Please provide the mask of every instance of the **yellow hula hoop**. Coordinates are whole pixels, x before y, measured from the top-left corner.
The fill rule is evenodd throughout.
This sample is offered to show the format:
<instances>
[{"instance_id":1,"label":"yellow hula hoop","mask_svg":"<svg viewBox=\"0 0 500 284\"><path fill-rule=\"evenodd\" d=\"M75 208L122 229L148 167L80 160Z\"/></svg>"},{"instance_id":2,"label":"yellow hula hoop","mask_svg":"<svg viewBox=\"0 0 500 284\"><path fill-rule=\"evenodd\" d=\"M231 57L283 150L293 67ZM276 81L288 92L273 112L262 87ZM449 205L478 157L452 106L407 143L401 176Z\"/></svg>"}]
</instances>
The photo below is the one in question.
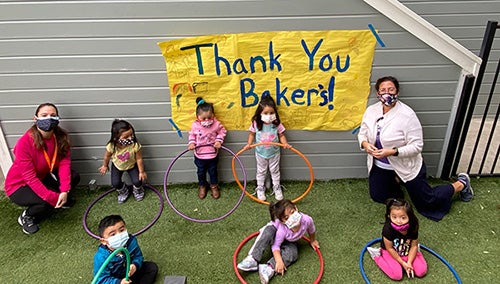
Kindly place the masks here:
<instances>
[{"instance_id":1,"label":"yellow hula hoop","mask_svg":"<svg viewBox=\"0 0 500 284\"><path fill-rule=\"evenodd\" d=\"M306 163L309 169L310 175L310 181L309 185L305 191L298 197L292 200L293 204L297 202L304 198L310 191L312 187L314 180L314 175L312 166L308 159L299 151L292 147L290 149L303 159ZM232 171L236 182L241 190L245 191L245 194L253 200L259 203L268 205L271 204L267 201L264 201L257 198L248 192L243 186L240 182L237 175L235 167L235 157L233 157L232 162ZM260 143L252 144L249 149L259 146L266 145L272 145L279 146L284 148L285 146L284 144L273 142L262 142ZM241 149L240 151L235 154L238 156L245 151L245 149Z\"/></svg>"}]
</instances>

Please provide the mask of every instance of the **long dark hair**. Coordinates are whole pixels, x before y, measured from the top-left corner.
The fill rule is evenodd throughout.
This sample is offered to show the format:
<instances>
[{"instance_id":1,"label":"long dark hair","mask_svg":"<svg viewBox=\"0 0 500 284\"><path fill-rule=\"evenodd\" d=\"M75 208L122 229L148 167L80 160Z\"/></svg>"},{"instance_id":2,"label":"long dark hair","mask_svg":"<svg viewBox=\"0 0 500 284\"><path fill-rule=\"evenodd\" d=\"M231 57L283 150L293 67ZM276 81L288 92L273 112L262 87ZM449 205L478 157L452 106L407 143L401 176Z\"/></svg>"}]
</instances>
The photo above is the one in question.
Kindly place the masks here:
<instances>
[{"instance_id":1,"label":"long dark hair","mask_svg":"<svg viewBox=\"0 0 500 284\"><path fill-rule=\"evenodd\" d=\"M295 204L290 200L288 199L284 199L275 203L271 202L269 206L269 210L271 219L273 221L277 219L281 221L285 216L285 209L287 208L291 208L291 209L295 208Z\"/></svg>"},{"instance_id":2,"label":"long dark hair","mask_svg":"<svg viewBox=\"0 0 500 284\"><path fill-rule=\"evenodd\" d=\"M257 125L258 130L261 131L264 123L261 118L261 114L263 110L266 106L272 107L274 110L276 116L276 120L271 123L275 126L277 126L281 123L280 120L276 105L274 99L269 95L265 95L267 96L262 97L254 114L251 121L255 121Z\"/></svg>"},{"instance_id":3,"label":"long dark hair","mask_svg":"<svg viewBox=\"0 0 500 284\"><path fill-rule=\"evenodd\" d=\"M215 115L214 108L212 103L205 102L202 97L198 97L196 100L197 105L196 109L196 113L197 117L202 112L206 112L210 111L213 115Z\"/></svg>"},{"instance_id":4,"label":"long dark hair","mask_svg":"<svg viewBox=\"0 0 500 284\"><path fill-rule=\"evenodd\" d=\"M390 216L391 210L397 208L401 208L405 211L408 216L409 220L409 226L408 233L411 234L418 233L419 227L419 222L410 203L404 199L398 198L391 198L386 201L386 205L385 224L390 224L391 222Z\"/></svg>"},{"instance_id":5,"label":"long dark hair","mask_svg":"<svg viewBox=\"0 0 500 284\"><path fill-rule=\"evenodd\" d=\"M131 129L132 129L133 139L134 143L137 143L138 141L135 134L135 130L132 125L128 121L120 119L115 119L112 123L110 141L109 139L108 144L111 143L115 146L120 137L122 133Z\"/></svg>"},{"instance_id":6,"label":"long dark hair","mask_svg":"<svg viewBox=\"0 0 500 284\"><path fill-rule=\"evenodd\" d=\"M58 151L58 156L63 158L67 154L70 148L70 143L68 134L65 130L58 126L56 126L53 130L57 143ZM34 142L34 146L38 149L43 149L47 150L42 136L35 123L30 127L30 132L33 138ZM38 117L38 114L41 108L48 106L52 107L56 110L56 115L59 116L59 112L57 108L53 103L46 103L40 104L37 108L35 112L35 116Z\"/></svg>"}]
</instances>

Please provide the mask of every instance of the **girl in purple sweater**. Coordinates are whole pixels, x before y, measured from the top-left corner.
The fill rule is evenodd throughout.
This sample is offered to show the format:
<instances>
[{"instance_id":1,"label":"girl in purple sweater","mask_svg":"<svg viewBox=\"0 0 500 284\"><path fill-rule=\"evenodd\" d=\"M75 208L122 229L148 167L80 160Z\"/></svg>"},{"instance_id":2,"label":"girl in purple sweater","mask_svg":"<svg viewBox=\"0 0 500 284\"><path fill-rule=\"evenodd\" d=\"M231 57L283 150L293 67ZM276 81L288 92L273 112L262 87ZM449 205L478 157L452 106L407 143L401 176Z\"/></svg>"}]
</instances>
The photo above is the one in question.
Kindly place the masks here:
<instances>
[{"instance_id":1,"label":"girl in purple sweater","mask_svg":"<svg viewBox=\"0 0 500 284\"><path fill-rule=\"evenodd\" d=\"M205 102L200 96L196 100L197 105L196 110L196 119L193 123L189 135L188 150L194 150L194 162L197 167L198 185L198 196L201 200L206 197L208 183L206 179L206 173L208 172L210 179L210 189L212 197L216 199L220 197L218 182L218 174L217 170L218 160L218 150L221 146L226 135L226 130L222 124L215 118L213 104Z\"/></svg>"},{"instance_id":2,"label":"girl in purple sweater","mask_svg":"<svg viewBox=\"0 0 500 284\"><path fill-rule=\"evenodd\" d=\"M283 275L288 266L297 260L298 256L298 248L296 242L307 233L310 238L310 243L313 249L319 249L319 244L315 237L316 231L313 219L308 215L299 211L296 205L286 198L276 203L271 203L269 208L271 217L271 221L259 230L259 234L245 259L237 265L238 269L245 271L259 271L259 276L262 283L268 283L273 276L277 273ZM259 264L265 251L270 245L273 256L266 264Z\"/></svg>"},{"instance_id":3,"label":"girl in purple sweater","mask_svg":"<svg viewBox=\"0 0 500 284\"><path fill-rule=\"evenodd\" d=\"M70 145L67 132L58 126L59 122L59 116L57 107L50 103L45 103L38 106L35 112L34 123L17 142L13 151L15 158L5 180L5 194L17 205L27 207L18 218L18 222L25 234L35 234L39 229L38 224L40 220L49 215L54 208L70 207L75 202L68 198L70 190L76 186L80 179L79 175L71 170Z\"/></svg>"}]
</instances>

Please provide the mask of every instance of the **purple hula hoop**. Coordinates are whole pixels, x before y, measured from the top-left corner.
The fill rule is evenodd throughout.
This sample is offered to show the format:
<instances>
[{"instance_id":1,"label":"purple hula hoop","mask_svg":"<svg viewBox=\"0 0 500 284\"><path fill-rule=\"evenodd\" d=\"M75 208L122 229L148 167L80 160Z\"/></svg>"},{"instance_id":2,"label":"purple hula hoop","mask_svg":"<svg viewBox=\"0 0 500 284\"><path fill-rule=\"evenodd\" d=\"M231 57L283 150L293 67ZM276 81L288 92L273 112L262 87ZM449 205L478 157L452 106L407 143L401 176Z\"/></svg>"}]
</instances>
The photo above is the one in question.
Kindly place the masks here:
<instances>
[{"instance_id":1,"label":"purple hula hoop","mask_svg":"<svg viewBox=\"0 0 500 284\"><path fill-rule=\"evenodd\" d=\"M177 209L173 204L170 199L168 195L167 186L167 182L168 176L172 168L174 163L182 156L190 150L188 148L176 156L171 162L166 171L164 179L164 193L167 201L169 205L174 211L176 213L180 216L188 220L199 223L208 223L218 221L223 219L229 215L236 210L236 209L242 201L245 195L246 186L247 182L247 178L245 169L241 161L237 155L229 149L222 145L221 148L230 153L238 162L242 170L244 179L244 183L242 193L239 199L233 208L223 215L216 218L210 219L198 219L190 217L184 214ZM207 145L201 145L196 147L196 148L208 146L214 146L207 143Z\"/></svg>"},{"instance_id":2,"label":"purple hula hoop","mask_svg":"<svg viewBox=\"0 0 500 284\"><path fill-rule=\"evenodd\" d=\"M116 190L112 188L98 196L96 199L89 204L83 216L83 221L82 219L83 226L86 232L93 238L100 239L100 237L92 232L89 228L87 224L87 218L90 211L95 204L103 198ZM146 187L152 190L159 197L160 203L159 211L150 223L140 230L131 235L137 236L141 234L153 226L160 217L162 213L164 206L164 202L163 198L161 194L157 189L152 186L148 184L143 184L143 187Z\"/></svg>"}]
</instances>

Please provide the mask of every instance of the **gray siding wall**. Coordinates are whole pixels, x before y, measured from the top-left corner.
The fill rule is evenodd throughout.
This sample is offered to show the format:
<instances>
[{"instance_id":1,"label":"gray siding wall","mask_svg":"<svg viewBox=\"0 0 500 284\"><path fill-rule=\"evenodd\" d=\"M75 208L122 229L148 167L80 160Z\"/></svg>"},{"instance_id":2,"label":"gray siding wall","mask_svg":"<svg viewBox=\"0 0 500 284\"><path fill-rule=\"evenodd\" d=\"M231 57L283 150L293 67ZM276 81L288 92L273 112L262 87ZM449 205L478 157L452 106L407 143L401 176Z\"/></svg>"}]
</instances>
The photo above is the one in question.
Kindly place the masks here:
<instances>
[{"instance_id":1,"label":"gray siding wall","mask_svg":"<svg viewBox=\"0 0 500 284\"><path fill-rule=\"evenodd\" d=\"M0 2L0 121L9 149L13 148L17 140L31 124L34 110L38 104L49 101L58 105L63 120L61 125L70 132L73 145L72 155L74 168L82 174L82 182L97 178L99 184L110 184L109 176L100 177L97 169L102 163L105 142L109 139L112 118L124 118L132 123L143 146L146 168L150 181L155 184L163 183L164 174L171 160L187 147L186 132L181 139L166 120L170 117L170 98L164 60L156 43L173 39L209 34L283 30L365 29L372 23L387 46L383 49L377 44L372 72L372 82L382 76L392 74L399 78L402 86L401 99L414 108L423 124L425 141L424 154L430 175L436 173L449 121L460 72L460 68L360 0L345 1L335 0L276 0L272 1L110 1L29 1ZM356 137L351 131L335 132L287 131L288 140L311 160L316 179L329 179L367 176L365 154L358 149ZM476 54L480 47L486 21L500 19L500 5L498 1L414 1L400 1ZM304 162L291 151L283 151L282 162L282 179L309 179L309 173ZM168 181L195 181L195 170L191 154L186 154L175 163ZM246 141L247 133L243 131L229 131L225 145L234 151L239 150ZM230 155L224 152L220 166L221 180L232 181ZM254 179L255 163L252 153L248 150L242 156L249 178ZM375 102L373 95L368 103Z\"/></svg>"}]
</instances>

